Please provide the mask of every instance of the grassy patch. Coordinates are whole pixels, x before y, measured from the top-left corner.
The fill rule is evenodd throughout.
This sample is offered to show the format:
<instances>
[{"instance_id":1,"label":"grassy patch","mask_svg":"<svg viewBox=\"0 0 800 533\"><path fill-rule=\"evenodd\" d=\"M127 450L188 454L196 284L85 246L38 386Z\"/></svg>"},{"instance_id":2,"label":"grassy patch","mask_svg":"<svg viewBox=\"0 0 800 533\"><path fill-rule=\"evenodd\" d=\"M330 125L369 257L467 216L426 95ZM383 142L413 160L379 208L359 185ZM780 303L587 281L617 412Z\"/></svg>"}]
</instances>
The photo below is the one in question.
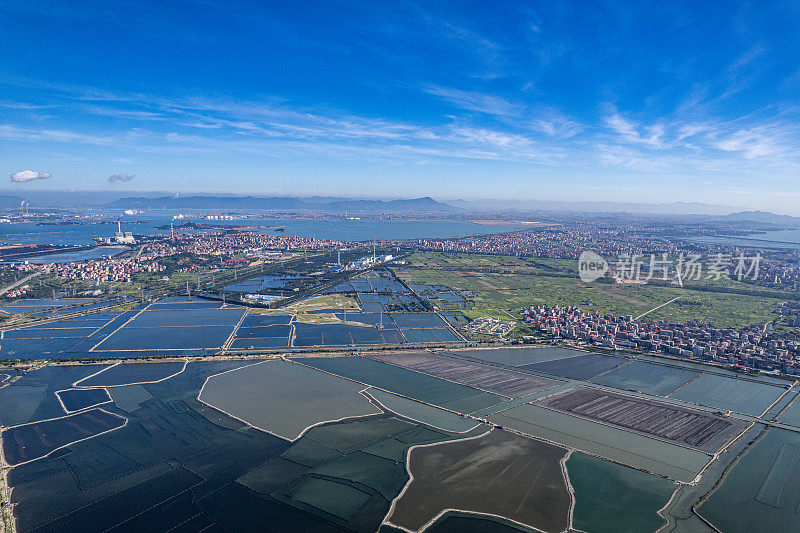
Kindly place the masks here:
<instances>
[{"instance_id":1,"label":"grassy patch","mask_svg":"<svg viewBox=\"0 0 800 533\"><path fill-rule=\"evenodd\" d=\"M783 300L777 292L774 297L731 293L730 290L743 290L744 284L732 281L716 284L707 283L701 290L660 284L625 285L621 284L586 283L575 277L575 261L555 259L543 259L426 252L414 254L408 258L406 266L397 273L403 279L417 283L447 285L458 290L476 304L463 313L470 317L491 316L502 320L519 319L518 311L523 307L537 304L554 305L574 305L586 311L597 310L601 313L639 316L675 298L679 299L646 315L643 319L651 321L663 319L674 322L683 322L694 319L711 322L720 327L740 327L755 323L769 322L777 317L776 310ZM794 297L787 293L786 298Z\"/></svg>"},{"instance_id":2,"label":"grassy patch","mask_svg":"<svg viewBox=\"0 0 800 533\"><path fill-rule=\"evenodd\" d=\"M315 296L302 300L294 302L286 306L269 310L259 310L260 313L295 314L302 314L311 311L317 311L327 309L351 309L358 312L360 309L355 298L341 294L328 294Z\"/></svg>"}]
</instances>

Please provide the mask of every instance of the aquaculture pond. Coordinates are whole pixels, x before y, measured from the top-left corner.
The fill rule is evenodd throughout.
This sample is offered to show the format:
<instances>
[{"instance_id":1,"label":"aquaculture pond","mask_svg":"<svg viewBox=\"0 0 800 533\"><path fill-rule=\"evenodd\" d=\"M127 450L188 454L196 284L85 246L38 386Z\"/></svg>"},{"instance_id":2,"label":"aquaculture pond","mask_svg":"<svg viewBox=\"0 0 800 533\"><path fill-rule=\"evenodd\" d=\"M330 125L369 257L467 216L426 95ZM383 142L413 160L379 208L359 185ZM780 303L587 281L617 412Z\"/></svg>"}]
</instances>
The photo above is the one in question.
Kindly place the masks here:
<instances>
[{"instance_id":1,"label":"aquaculture pond","mask_svg":"<svg viewBox=\"0 0 800 533\"><path fill-rule=\"evenodd\" d=\"M560 462L565 456L568 450L547 443L517 436L507 432L492 431L480 437L415 448L409 456L409 468L413 479L395 503L393 511L387 518L388 522L412 531L418 531L434 521L441 512L450 509L507 517L511 520L552 533L567 530L569 523L570 496Z\"/></svg>"},{"instance_id":2,"label":"aquaculture pond","mask_svg":"<svg viewBox=\"0 0 800 533\"><path fill-rule=\"evenodd\" d=\"M198 400L251 425L289 440L294 440L309 427L322 422L341 419L347 417L381 413L370 401L358 392L366 387L357 383L292 362L274 360L249 365L235 370L210 377L203 388Z\"/></svg>"},{"instance_id":3,"label":"aquaculture pond","mask_svg":"<svg viewBox=\"0 0 800 533\"><path fill-rule=\"evenodd\" d=\"M512 366L517 366L573 357L585 354L585 352L562 348L552 348L548 347L538 348L529 348L503 348L471 350L455 351L454 353L467 357L479 359Z\"/></svg>"},{"instance_id":4,"label":"aquaculture pond","mask_svg":"<svg viewBox=\"0 0 800 533\"><path fill-rule=\"evenodd\" d=\"M717 407L755 416L759 416L787 390L788 386L783 387L762 382L743 378L741 379L713 374L703 374L672 393L670 397L712 407Z\"/></svg>"},{"instance_id":5,"label":"aquaculture pond","mask_svg":"<svg viewBox=\"0 0 800 533\"><path fill-rule=\"evenodd\" d=\"M563 531L568 524L570 500L562 463L567 448L499 429L458 414L512 402L536 401L535 395L550 396L559 384L513 400L446 379L361 357L299 357L288 360L231 360L55 366L1 375L0 404L4 458L14 466L8 474L18 531L123 530L166 530L353 531L358 532L397 531L381 524L395 502L389 521L413 529L432 522L430 531L495 531L505 533L523 527L512 520L548 531ZM613 512L621 525L637 520L649 528L654 522L652 511L671 482L594 458L582 466L575 451L566 464L577 496L574 520L588 531L601 531ZM611 459L642 461L639 467L655 467L673 457L668 444L606 427L565 426L562 419L557 428L583 437L567 443L593 445L596 436L629 453L612 454ZM489 366L489 373L478 373L481 363L466 359L467 366L437 368L514 390L531 382L505 382L517 373ZM521 403L502 412L523 419L515 409L535 407ZM693 462L692 450L680 448L683 464ZM536 422L528 416L529 426L507 424L524 432ZM470 512L498 514L506 519L464 514ZM555 443L562 433L539 433ZM409 362L423 365L440 360L433 357ZM765 498L774 498L774 485L769 483Z\"/></svg>"},{"instance_id":6,"label":"aquaculture pond","mask_svg":"<svg viewBox=\"0 0 800 533\"><path fill-rule=\"evenodd\" d=\"M698 512L720 530L732 533L759 531L800 531L800 459L800 433L775 428L771 428L735 462L720 484L699 508ZM730 509L737 509L733 514Z\"/></svg>"},{"instance_id":7,"label":"aquaculture pond","mask_svg":"<svg viewBox=\"0 0 800 533\"><path fill-rule=\"evenodd\" d=\"M638 361L631 362L590 380L596 383L621 389L641 392L655 395L666 396L699 375L700 373L687 369Z\"/></svg>"},{"instance_id":8,"label":"aquaculture pond","mask_svg":"<svg viewBox=\"0 0 800 533\"><path fill-rule=\"evenodd\" d=\"M95 374L76 382L76 386L85 387L113 387L138 383L147 383L160 381L181 372L187 364L183 361L168 361L153 363L127 363L115 364L104 367Z\"/></svg>"},{"instance_id":9,"label":"aquaculture pond","mask_svg":"<svg viewBox=\"0 0 800 533\"><path fill-rule=\"evenodd\" d=\"M573 520L573 529L600 533L631 532L646 532L655 531L665 524L665 520L657 514L659 509L665 506L677 487L675 483L649 474L574 451L566 462L567 469L576 499Z\"/></svg>"},{"instance_id":10,"label":"aquaculture pond","mask_svg":"<svg viewBox=\"0 0 800 533\"><path fill-rule=\"evenodd\" d=\"M313 358L297 359L303 363L334 374L411 398L443 407L461 413L467 413L503 402L505 398L501 396L477 390L477 389L391 365L360 357L343 357Z\"/></svg>"},{"instance_id":11,"label":"aquaculture pond","mask_svg":"<svg viewBox=\"0 0 800 533\"><path fill-rule=\"evenodd\" d=\"M90 298L62 298L60 299L31 299L19 300L12 302L0 307L0 311L16 314L29 313L67 306L74 306L93 302L94 300Z\"/></svg>"},{"instance_id":12,"label":"aquaculture pond","mask_svg":"<svg viewBox=\"0 0 800 533\"><path fill-rule=\"evenodd\" d=\"M659 440L643 435L552 410L538 405L523 404L504 411L488 415L487 419L496 424L516 430L528 435L542 438L620 463L648 471L680 481L691 482L710 460L707 453Z\"/></svg>"},{"instance_id":13,"label":"aquaculture pond","mask_svg":"<svg viewBox=\"0 0 800 533\"><path fill-rule=\"evenodd\" d=\"M64 407L67 412L73 412L112 401L111 397L105 389L70 389L56 392L60 399Z\"/></svg>"},{"instance_id":14,"label":"aquaculture pond","mask_svg":"<svg viewBox=\"0 0 800 533\"><path fill-rule=\"evenodd\" d=\"M568 357L537 363L520 365L521 368L567 378L582 380L586 380L609 371L627 362L628 359L597 354L586 354L573 357Z\"/></svg>"}]
</instances>

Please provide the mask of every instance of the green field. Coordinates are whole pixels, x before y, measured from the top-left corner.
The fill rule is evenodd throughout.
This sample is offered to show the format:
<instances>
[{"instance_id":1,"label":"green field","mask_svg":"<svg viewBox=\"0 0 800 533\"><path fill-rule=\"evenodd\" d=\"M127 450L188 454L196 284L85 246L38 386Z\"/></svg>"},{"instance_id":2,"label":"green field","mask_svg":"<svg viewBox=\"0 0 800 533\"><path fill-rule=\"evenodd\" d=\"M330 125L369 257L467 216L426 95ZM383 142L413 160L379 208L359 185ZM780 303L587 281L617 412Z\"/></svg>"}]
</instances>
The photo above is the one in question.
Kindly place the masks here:
<instances>
[{"instance_id":1,"label":"green field","mask_svg":"<svg viewBox=\"0 0 800 533\"><path fill-rule=\"evenodd\" d=\"M683 322L693 319L712 322L721 327L740 327L755 323L765 323L777 318L776 309L783 300L780 293L770 297L731 293L730 290L757 291L753 286L733 281L698 283L695 289L655 284L584 283L577 276L576 260L544 259L428 252L417 252L408 258L404 267L395 270L402 279L416 283L448 285L465 293L476 305L463 313L470 317L490 316L505 320L519 319L518 310L526 306L541 304L552 305L574 305L586 311L597 310L603 313L638 316L679 296L675 302L646 315L647 320L663 319L675 322Z\"/></svg>"}]
</instances>

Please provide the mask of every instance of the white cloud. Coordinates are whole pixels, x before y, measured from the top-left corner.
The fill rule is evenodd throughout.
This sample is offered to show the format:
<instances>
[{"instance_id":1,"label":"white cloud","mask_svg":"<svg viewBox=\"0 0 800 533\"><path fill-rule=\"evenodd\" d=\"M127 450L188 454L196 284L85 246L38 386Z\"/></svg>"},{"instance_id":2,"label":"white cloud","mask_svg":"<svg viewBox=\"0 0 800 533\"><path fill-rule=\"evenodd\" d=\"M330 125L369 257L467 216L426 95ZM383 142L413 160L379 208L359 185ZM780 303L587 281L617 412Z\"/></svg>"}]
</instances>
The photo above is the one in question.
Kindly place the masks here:
<instances>
[{"instance_id":1,"label":"white cloud","mask_svg":"<svg viewBox=\"0 0 800 533\"><path fill-rule=\"evenodd\" d=\"M46 179L51 177L51 173L33 171L31 170L25 170L10 174L10 180L13 182L25 182L42 179Z\"/></svg>"},{"instance_id":2,"label":"white cloud","mask_svg":"<svg viewBox=\"0 0 800 533\"><path fill-rule=\"evenodd\" d=\"M136 175L130 175L126 173L119 173L110 176L107 178L109 183L120 182L128 182L132 180Z\"/></svg>"}]
</instances>

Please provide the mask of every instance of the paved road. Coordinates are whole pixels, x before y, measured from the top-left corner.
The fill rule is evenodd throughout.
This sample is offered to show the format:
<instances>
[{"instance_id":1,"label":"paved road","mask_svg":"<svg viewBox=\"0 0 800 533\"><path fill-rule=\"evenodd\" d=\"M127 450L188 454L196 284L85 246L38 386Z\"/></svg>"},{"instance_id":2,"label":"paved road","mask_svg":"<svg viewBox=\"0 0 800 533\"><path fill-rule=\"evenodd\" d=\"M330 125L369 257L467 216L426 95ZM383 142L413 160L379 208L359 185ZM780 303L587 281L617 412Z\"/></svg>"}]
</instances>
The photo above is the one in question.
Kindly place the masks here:
<instances>
[{"instance_id":1,"label":"paved road","mask_svg":"<svg viewBox=\"0 0 800 533\"><path fill-rule=\"evenodd\" d=\"M0 297L6 293L11 290L25 283L31 279L41 274L41 271L35 271L22 279L17 281L6 287L0 290Z\"/></svg>"}]
</instances>

